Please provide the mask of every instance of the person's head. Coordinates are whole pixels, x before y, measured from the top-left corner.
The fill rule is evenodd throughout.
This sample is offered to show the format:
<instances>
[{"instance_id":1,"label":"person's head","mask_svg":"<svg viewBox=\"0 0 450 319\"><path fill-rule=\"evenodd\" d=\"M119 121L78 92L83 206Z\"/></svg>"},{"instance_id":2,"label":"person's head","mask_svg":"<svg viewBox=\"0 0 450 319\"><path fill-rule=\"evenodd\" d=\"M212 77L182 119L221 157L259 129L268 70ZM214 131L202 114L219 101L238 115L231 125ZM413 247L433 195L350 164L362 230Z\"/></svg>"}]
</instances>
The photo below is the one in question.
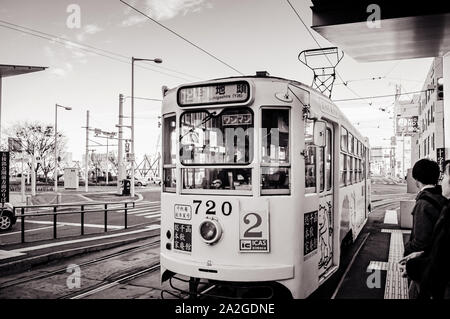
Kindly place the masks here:
<instances>
[{"instance_id":1,"label":"person's head","mask_svg":"<svg viewBox=\"0 0 450 319\"><path fill-rule=\"evenodd\" d=\"M426 185L435 185L438 183L440 172L439 165L435 161L427 159L422 159L417 161L414 166L412 170L412 177L415 179L417 187L420 189Z\"/></svg>"},{"instance_id":2,"label":"person's head","mask_svg":"<svg viewBox=\"0 0 450 319\"><path fill-rule=\"evenodd\" d=\"M443 196L450 199L450 160L446 160L443 164L443 178L441 182Z\"/></svg>"}]
</instances>

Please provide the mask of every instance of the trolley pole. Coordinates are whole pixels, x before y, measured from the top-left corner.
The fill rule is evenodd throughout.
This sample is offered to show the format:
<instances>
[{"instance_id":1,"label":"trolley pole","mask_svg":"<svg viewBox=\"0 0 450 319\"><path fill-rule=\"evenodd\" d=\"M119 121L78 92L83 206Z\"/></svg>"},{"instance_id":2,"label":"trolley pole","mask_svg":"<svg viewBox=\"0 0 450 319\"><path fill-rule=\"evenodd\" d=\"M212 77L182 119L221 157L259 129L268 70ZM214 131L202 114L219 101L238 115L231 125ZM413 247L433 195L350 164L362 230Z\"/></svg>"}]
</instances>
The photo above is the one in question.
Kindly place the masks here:
<instances>
[{"instance_id":1,"label":"trolley pole","mask_svg":"<svg viewBox=\"0 0 450 319\"><path fill-rule=\"evenodd\" d=\"M86 119L86 141L85 160L85 192L88 192L88 186L89 168L89 152L88 148L89 136L89 110L87 110Z\"/></svg>"}]
</instances>

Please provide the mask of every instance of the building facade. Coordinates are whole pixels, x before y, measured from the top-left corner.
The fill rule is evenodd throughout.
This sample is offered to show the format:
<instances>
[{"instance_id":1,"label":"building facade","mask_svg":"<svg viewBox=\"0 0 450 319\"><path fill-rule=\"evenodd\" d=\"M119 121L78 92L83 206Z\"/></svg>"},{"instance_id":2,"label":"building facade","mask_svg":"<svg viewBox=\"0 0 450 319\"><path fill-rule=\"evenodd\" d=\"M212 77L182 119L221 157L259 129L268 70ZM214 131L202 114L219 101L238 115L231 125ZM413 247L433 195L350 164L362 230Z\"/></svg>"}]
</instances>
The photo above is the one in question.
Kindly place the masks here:
<instances>
[{"instance_id":1,"label":"building facade","mask_svg":"<svg viewBox=\"0 0 450 319\"><path fill-rule=\"evenodd\" d=\"M438 81L443 78L443 61L442 56L434 59L422 88L423 93L421 93L419 103L419 125L420 129L419 136L414 140L416 149L417 147L418 158L427 158L439 161L443 160L444 156L444 105L443 101L439 96L437 88Z\"/></svg>"},{"instance_id":2,"label":"building facade","mask_svg":"<svg viewBox=\"0 0 450 319\"><path fill-rule=\"evenodd\" d=\"M401 91L400 87L397 87L397 94L394 107L394 127L395 137L394 148L395 166L394 171L395 177L404 179L407 174L407 170L412 167L414 155L414 143L417 138L419 131L419 102L420 96L416 95L410 100L400 100L399 98Z\"/></svg>"}]
</instances>

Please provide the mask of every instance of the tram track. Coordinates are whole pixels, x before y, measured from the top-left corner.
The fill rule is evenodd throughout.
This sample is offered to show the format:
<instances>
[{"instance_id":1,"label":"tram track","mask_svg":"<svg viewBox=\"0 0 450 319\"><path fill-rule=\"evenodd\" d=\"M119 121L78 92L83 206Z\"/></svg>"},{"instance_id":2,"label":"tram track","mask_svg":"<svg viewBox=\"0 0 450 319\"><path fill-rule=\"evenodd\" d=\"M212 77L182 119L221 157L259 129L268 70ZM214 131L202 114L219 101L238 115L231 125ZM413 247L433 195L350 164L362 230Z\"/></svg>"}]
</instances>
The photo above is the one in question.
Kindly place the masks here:
<instances>
[{"instance_id":1,"label":"tram track","mask_svg":"<svg viewBox=\"0 0 450 319\"><path fill-rule=\"evenodd\" d=\"M77 265L81 268L103 262L107 260L122 256L127 254L137 252L151 248L159 246L161 240L157 240L150 243L134 247L129 248L91 260L78 264ZM23 278L14 279L0 284L0 290L14 286L20 285L32 282L36 280L46 279L67 272L67 267L65 267L49 272L47 272ZM152 236L149 238L159 237L159 236Z\"/></svg>"},{"instance_id":2,"label":"tram track","mask_svg":"<svg viewBox=\"0 0 450 319\"><path fill-rule=\"evenodd\" d=\"M160 269L160 263L158 262L144 269L140 269L126 273L118 278L111 280L105 280L101 283L88 288L82 291L66 295L57 299L82 299L104 291L125 283L126 283L143 276L154 272Z\"/></svg>"}]
</instances>

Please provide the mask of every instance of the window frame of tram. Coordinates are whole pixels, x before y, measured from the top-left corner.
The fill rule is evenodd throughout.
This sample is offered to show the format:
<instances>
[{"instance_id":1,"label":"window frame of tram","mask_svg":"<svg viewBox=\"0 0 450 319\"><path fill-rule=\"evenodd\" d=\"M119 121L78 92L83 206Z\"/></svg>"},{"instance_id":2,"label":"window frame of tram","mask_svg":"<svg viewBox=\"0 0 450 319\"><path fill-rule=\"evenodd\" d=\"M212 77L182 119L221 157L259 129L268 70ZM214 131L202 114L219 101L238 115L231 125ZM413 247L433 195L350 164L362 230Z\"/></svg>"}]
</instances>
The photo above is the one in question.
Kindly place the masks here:
<instances>
[{"instance_id":1,"label":"window frame of tram","mask_svg":"<svg viewBox=\"0 0 450 319\"><path fill-rule=\"evenodd\" d=\"M365 151L366 149L363 143L348 130L343 126L341 126L340 147L340 175L340 187L344 187L362 182L366 178L365 169Z\"/></svg>"},{"instance_id":2,"label":"window frame of tram","mask_svg":"<svg viewBox=\"0 0 450 319\"><path fill-rule=\"evenodd\" d=\"M205 117L211 115L210 111L202 109L185 111L180 116L179 124L180 162L182 166L181 171L181 192L185 194L206 193L240 195L251 195L253 186L252 179L252 164L254 160L254 135L255 119L253 110L248 107L231 107L221 109L219 113L203 123ZM181 143L189 131L194 134L197 129L198 142L188 143ZM208 153L204 152L207 147L203 147L203 152L197 153L195 144L201 143L202 140L204 146L208 145ZM193 116L204 114L203 120L197 121ZM188 149L189 158L188 162L184 157L184 149ZM237 130L242 130L244 136L237 136ZM244 119L250 119L250 123L244 123ZM233 161L229 161L232 151ZM186 131L187 126L191 128ZM239 160L237 154L241 155ZM191 149L186 148L185 146L191 147ZM238 148L243 145L243 149ZM203 163L198 161L203 159Z\"/></svg>"},{"instance_id":3,"label":"window frame of tram","mask_svg":"<svg viewBox=\"0 0 450 319\"><path fill-rule=\"evenodd\" d=\"M164 115L163 116L162 134L163 152L163 181L162 186L164 192L172 193L176 193L176 162L177 144L176 142L177 136L176 131L177 133L176 114L174 113L169 113ZM173 138L175 141L172 141Z\"/></svg>"},{"instance_id":4,"label":"window frame of tram","mask_svg":"<svg viewBox=\"0 0 450 319\"><path fill-rule=\"evenodd\" d=\"M260 165L261 171L260 181L261 185L260 192L262 196L273 195L290 195L291 189L291 180L290 176L291 166L291 138L290 140L291 132L291 111L289 107L285 107L261 106L261 136L260 147L261 161ZM276 126L273 122L277 122Z\"/></svg>"},{"instance_id":5,"label":"window frame of tram","mask_svg":"<svg viewBox=\"0 0 450 319\"><path fill-rule=\"evenodd\" d=\"M330 191L333 183L332 168L333 145L332 130L329 126L326 129L326 142L324 147L318 147L313 144L313 139L315 120L307 119L305 122L304 130L305 150L305 194L315 194L319 188L319 192ZM317 189L317 176L319 179L319 186ZM313 172L313 175L309 174Z\"/></svg>"}]
</instances>

